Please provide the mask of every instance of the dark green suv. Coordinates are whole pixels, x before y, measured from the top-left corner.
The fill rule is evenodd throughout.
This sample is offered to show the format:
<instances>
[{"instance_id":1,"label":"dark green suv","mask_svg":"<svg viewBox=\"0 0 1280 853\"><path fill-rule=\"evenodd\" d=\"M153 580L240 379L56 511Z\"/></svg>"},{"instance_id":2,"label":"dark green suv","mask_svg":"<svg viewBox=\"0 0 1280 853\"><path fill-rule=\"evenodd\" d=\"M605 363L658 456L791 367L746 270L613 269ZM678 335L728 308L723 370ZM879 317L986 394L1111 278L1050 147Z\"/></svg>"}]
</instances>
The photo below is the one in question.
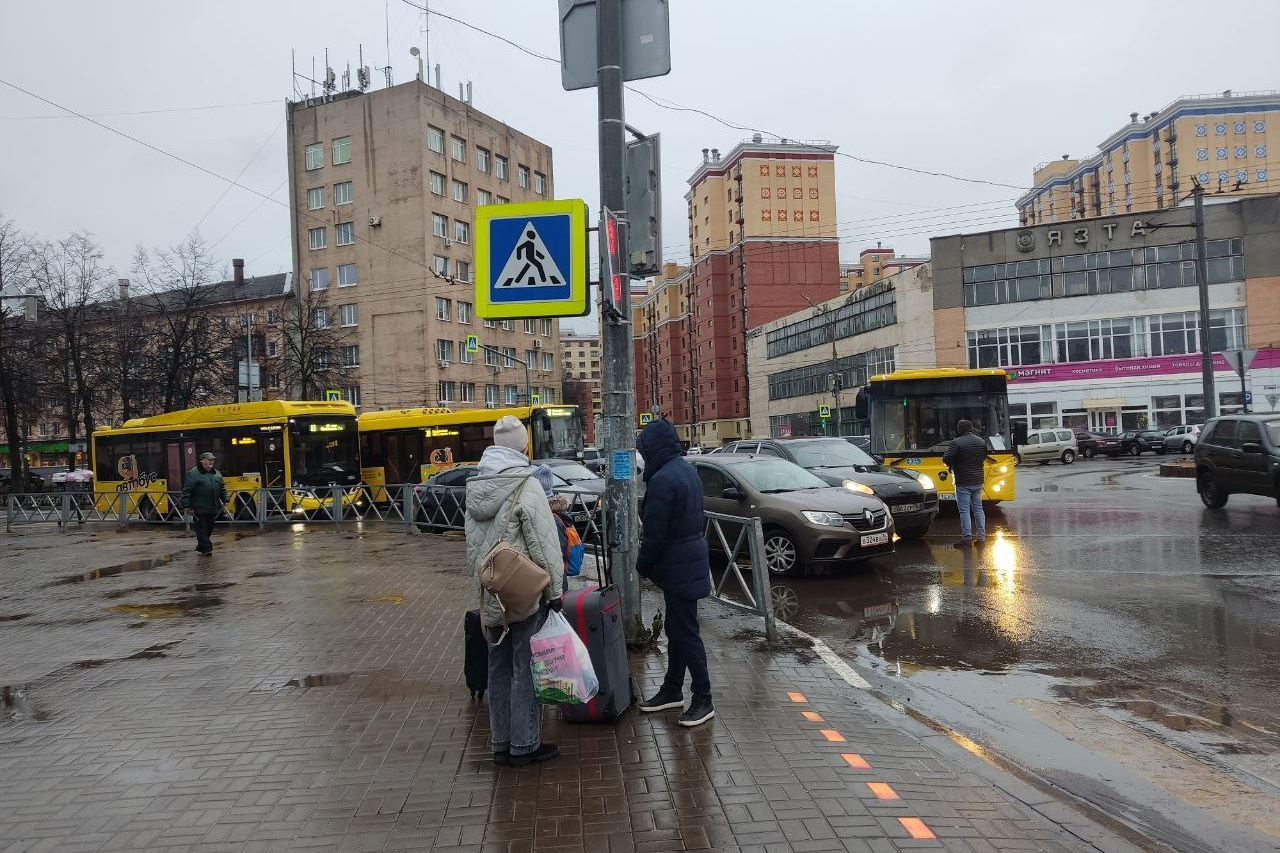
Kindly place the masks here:
<instances>
[{"instance_id":1,"label":"dark green suv","mask_svg":"<svg viewBox=\"0 0 1280 853\"><path fill-rule=\"evenodd\" d=\"M1272 413L1263 415L1230 415L1211 419L1204 427L1194 449L1197 490L1206 507L1217 508L1224 506L1232 492L1275 498L1280 505L1280 414Z\"/></svg>"}]
</instances>

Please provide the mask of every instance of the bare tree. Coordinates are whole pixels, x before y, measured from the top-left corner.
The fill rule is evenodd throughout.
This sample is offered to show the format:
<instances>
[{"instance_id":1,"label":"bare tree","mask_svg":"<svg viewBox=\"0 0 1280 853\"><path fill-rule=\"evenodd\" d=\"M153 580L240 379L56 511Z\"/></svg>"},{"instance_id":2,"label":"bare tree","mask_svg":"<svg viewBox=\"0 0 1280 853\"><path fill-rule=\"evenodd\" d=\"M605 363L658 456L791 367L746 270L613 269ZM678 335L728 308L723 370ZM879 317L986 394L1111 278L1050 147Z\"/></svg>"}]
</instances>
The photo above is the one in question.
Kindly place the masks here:
<instances>
[{"instance_id":1,"label":"bare tree","mask_svg":"<svg viewBox=\"0 0 1280 853\"><path fill-rule=\"evenodd\" d=\"M577 406L577 426L580 433L585 437L588 433L588 420L592 415L592 384L575 379L566 368L562 376L561 387L561 401L565 404Z\"/></svg>"},{"instance_id":2,"label":"bare tree","mask_svg":"<svg viewBox=\"0 0 1280 853\"><path fill-rule=\"evenodd\" d=\"M8 446L13 483L26 483L26 475L24 422L22 417L23 403L35 399L35 372L30 350L31 333L25 314L18 312L0 299L0 406L3 410L3 424ZM30 239L19 231L11 219L0 215L0 292L24 290L29 281L32 247Z\"/></svg>"},{"instance_id":3,"label":"bare tree","mask_svg":"<svg viewBox=\"0 0 1280 853\"><path fill-rule=\"evenodd\" d=\"M155 250L154 257L142 246L136 250L133 269L149 290L144 304L134 308L146 313L149 342L142 372L151 377L155 394L146 407L168 412L210 402L226 392L230 342L210 312L219 298L214 284L220 280L216 263L199 232L194 232L181 243L166 250Z\"/></svg>"},{"instance_id":4,"label":"bare tree","mask_svg":"<svg viewBox=\"0 0 1280 853\"><path fill-rule=\"evenodd\" d=\"M291 396L302 400L322 398L324 390L338 384L342 378L342 348L351 341L351 331L340 328L327 299L327 290L311 290L308 281L298 298L286 300L281 312L281 354L277 368L282 381Z\"/></svg>"}]
</instances>

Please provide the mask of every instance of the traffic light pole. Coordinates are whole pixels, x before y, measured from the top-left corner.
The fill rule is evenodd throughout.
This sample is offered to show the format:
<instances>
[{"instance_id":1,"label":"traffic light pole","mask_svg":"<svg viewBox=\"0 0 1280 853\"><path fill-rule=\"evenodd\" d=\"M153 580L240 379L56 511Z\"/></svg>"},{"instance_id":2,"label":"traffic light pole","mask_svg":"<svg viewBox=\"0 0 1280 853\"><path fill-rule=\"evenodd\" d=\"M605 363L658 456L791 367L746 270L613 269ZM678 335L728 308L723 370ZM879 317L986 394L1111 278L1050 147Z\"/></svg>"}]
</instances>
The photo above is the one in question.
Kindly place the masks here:
<instances>
[{"instance_id":1,"label":"traffic light pole","mask_svg":"<svg viewBox=\"0 0 1280 853\"><path fill-rule=\"evenodd\" d=\"M637 522L634 455L635 447L636 402L633 345L631 336L629 254L627 250L624 184L626 145L622 59L622 0L596 0L596 39L599 134L600 206L619 215L618 235L620 266L611 272L619 277L620 287L602 300L601 330L603 358L603 446L611 454L605 495L607 547L613 582L620 586L627 640L636 640L642 632L639 580L635 570L637 550ZM601 290L611 289L615 283L601 274ZM626 458L626 465L612 464L612 459ZM626 477L614 477L619 468L625 468ZM601 263L601 270L610 270L615 264Z\"/></svg>"}]
</instances>

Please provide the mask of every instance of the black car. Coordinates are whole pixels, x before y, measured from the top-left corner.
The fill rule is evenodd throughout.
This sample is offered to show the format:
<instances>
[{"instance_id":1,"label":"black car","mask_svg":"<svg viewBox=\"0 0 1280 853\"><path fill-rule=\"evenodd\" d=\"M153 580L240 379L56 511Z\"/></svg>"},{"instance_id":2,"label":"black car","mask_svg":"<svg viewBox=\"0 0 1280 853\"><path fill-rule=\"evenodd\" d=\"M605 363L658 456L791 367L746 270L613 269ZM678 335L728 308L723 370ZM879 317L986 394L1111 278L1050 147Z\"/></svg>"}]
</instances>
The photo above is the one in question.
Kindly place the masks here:
<instances>
[{"instance_id":1,"label":"black car","mask_svg":"<svg viewBox=\"0 0 1280 853\"><path fill-rule=\"evenodd\" d=\"M466 483L478 473L478 465L460 465L437 473L415 487L417 504L416 521L432 529L460 528L465 525ZM605 481L593 475L581 477L578 472L587 470L580 464L572 460L548 459L533 464L547 464L552 468L554 492L565 496L570 501L569 512L580 534L586 534L591 514L595 514L598 526Z\"/></svg>"},{"instance_id":2,"label":"black car","mask_svg":"<svg viewBox=\"0 0 1280 853\"><path fill-rule=\"evenodd\" d=\"M1098 455L1105 455L1112 458L1121 455L1124 451L1124 442L1120 436L1102 434L1085 431L1076 431L1075 435L1080 453L1086 459L1093 458Z\"/></svg>"},{"instance_id":3,"label":"black car","mask_svg":"<svg viewBox=\"0 0 1280 853\"><path fill-rule=\"evenodd\" d=\"M888 506L893 515L898 535L904 539L919 539L926 534L938 512L938 495L935 484L926 476L896 468L883 466L859 447L843 438L833 437L805 437L801 438L750 440L736 441L725 448L726 452L768 455L786 459L813 473L830 485L841 486L852 491L875 495Z\"/></svg>"},{"instance_id":4,"label":"black car","mask_svg":"<svg viewBox=\"0 0 1280 853\"><path fill-rule=\"evenodd\" d=\"M1131 430L1123 432L1121 436L1121 454L1139 456L1143 453L1149 451L1159 455L1164 455L1166 451L1163 432L1156 430Z\"/></svg>"},{"instance_id":5,"label":"black car","mask_svg":"<svg viewBox=\"0 0 1280 853\"><path fill-rule=\"evenodd\" d=\"M0 475L0 490L11 491L18 493L41 492L45 491L45 479L40 475L31 471L27 472L25 489L20 485L14 487L12 471Z\"/></svg>"},{"instance_id":6,"label":"black car","mask_svg":"<svg viewBox=\"0 0 1280 853\"><path fill-rule=\"evenodd\" d=\"M1274 498L1280 506L1280 416L1273 413L1262 415L1232 415L1211 419L1203 428L1194 448L1197 490L1203 503L1210 508L1223 507L1232 493L1242 493Z\"/></svg>"}]
</instances>

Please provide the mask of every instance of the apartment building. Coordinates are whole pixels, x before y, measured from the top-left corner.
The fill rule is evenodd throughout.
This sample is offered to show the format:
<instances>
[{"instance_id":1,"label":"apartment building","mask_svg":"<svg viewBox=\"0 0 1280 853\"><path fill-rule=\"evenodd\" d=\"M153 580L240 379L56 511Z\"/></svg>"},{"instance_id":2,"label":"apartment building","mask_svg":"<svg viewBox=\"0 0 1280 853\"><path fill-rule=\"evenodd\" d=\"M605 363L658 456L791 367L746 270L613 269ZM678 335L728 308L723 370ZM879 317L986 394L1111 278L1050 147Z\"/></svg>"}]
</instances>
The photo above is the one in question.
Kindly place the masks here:
<instances>
[{"instance_id":1,"label":"apartment building","mask_svg":"<svg viewBox=\"0 0 1280 853\"><path fill-rule=\"evenodd\" d=\"M560 341L561 364L564 379L562 402L579 406L583 419L584 437L586 445L595 444L595 421L603 413L601 344L599 335L577 335L570 331L562 334Z\"/></svg>"},{"instance_id":2,"label":"apartment building","mask_svg":"<svg viewBox=\"0 0 1280 853\"><path fill-rule=\"evenodd\" d=\"M547 145L418 80L374 91L348 91L286 105L295 271L304 300L325 293L329 314L352 333L355 342L341 352L343 396L366 410L435 405L458 407L516 405L537 395L542 402L555 402L560 394L559 325L555 319L479 321L473 312L474 214L476 206L553 199L552 151ZM467 336L478 336L480 351L467 351Z\"/></svg>"},{"instance_id":3,"label":"apartment building","mask_svg":"<svg viewBox=\"0 0 1280 853\"><path fill-rule=\"evenodd\" d=\"M858 262L854 264L845 264L841 266L841 292L851 292L870 285L878 283L902 271L927 263L929 259L925 257L898 256L892 247L884 247L878 241L876 247L863 249L860 253Z\"/></svg>"}]
</instances>

